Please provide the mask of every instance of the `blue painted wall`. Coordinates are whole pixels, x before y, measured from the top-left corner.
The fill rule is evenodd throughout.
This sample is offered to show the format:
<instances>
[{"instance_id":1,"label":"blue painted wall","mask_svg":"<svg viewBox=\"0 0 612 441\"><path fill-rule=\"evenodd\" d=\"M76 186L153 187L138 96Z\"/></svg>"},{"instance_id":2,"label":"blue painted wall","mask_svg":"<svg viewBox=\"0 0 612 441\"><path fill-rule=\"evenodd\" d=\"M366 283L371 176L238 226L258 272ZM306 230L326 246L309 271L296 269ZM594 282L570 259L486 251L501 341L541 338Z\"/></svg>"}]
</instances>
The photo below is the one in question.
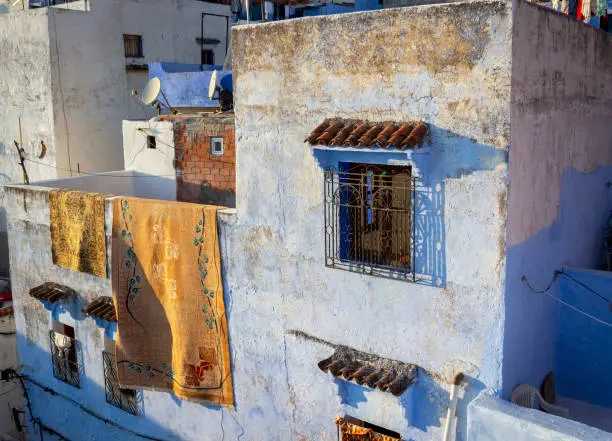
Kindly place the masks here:
<instances>
[{"instance_id":1,"label":"blue painted wall","mask_svg":"<svg viewBox=\"0 0 612 441\"><path fill-rule=\"evenodd\" d=\"M162 85L162 89L172 107L219 107L219 100L210 100L208 97L208 90L213 70L221 70L223 66L172 63L149 63L149 78L158 77ZM229 81L225 80L224 86L231 90L231 73L225 72L221 74L222 80L229 76Z\"/></svg>"},{"instance_id":2,"label":"blue painted wall","mask_svg":"<svg viewBox=\"0 0 612 441\"><path fill-rule=\"evenodd\" d=\"M611 192L607 184L612 180L612 167L602 167L589 175L569 168L563 175L559 203L559 215L552 225L540 231L522 243L509 247L507 255L506 301L505 299L506 319L504 343L504 396L508 398L516 385L523 383L539 386L546 374L552 370L556 374L570 375L566 369L561 367L559 361L572 356L558 351L568 351L568 346L558 345L561 339L570 337L571 345L580 338L581 328L574 329L572 322L583 320L573 312L559 309L564 308L546 295L534 293L521 278L524 274L537 288L543 289L551 283L555 272L566 266L589 268L600 268L603 262L603 236L606 220L612 205ZM584 374L587 360L583 360L582 368L571 373L572 379ZM560 282L551 286L550 295L560 296ZM557 321L560 313L564 319L573 318L568 324ZM591 300L584 298L581 302Z\"/></svg>"},{"instance_id":3,"label":"blue painted wall","mask_svg":"<svg viewBox=\"0 0 612 441\"><path fill-rule=\"evenodd\" d=\"M606 326L596 321L566 307L560 307L558 317L559 329L555 367L557 393L565 397L583 401L605 407L612 407L612 379L610 375L612 371L612 327ZM612 272L587 270L566 268L558 280L558 295L564 301L607 323L612 323L612 314L609 304L588 290L589 288L608 298L612 298Z\"/></svg>"}]
</instances>

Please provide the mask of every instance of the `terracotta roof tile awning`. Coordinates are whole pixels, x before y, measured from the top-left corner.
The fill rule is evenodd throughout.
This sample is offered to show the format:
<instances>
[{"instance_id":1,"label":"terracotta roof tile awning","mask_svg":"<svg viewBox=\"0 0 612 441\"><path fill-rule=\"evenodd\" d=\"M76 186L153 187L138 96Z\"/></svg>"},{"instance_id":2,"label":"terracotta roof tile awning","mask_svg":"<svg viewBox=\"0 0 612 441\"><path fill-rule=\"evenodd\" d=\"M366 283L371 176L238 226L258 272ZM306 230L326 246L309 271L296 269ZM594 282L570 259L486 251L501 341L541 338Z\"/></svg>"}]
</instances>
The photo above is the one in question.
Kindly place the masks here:
<instances>
[{"instance_id":1,"label":"terracotta roof tile awning","mask_svg":"<svg viewBox=\"0 0 612 441\"><path fill-rule=\"evenodd\" d=\"M51 303L55 303L62 299L72 296L75 292L69 287L52 282L45 282L45 283L36 287L31 289L29 293L31 296L39 300Z\"/></svg>"},{"instance_id":2,"label":"terracotta roof tile awning","mask_svg":"<svg viewBox=\"0 0 612 441\"><path fill-rule=\"evenodd\" d=\"M90 303L89 303L87 307L82 310L82 312L91 317L92 317L109 322L117 322L116 312L112 298L104 296L96 299Z\"/></svg>"},{"instance_id":3,"label":"terracotta roof tile awning","mask_svg":"<svg viewBox=\"0 0 612 441\"><path fill-rule=\"evenodd\" d=\"M376 388L384 392L389 392L396 396L402 395L416 380L419 368L415 365L392 360L384 359L360 352L347 347L339 346L330 357L319 362L318 366L322 371L331 373L335 377L342 378L348 381L354 381L358 384L372 388Z\"/></svg>"},{"instance_id":4,"label":"terracotta roof tile awning","mask_svg":"<svg viewBox=\"0 0 612 441\"><path fill-rule=\"evenodd\" d=\"M423 139L428 130L428 126L421 122L407 122L397 123L389 122L381 123L356 120L334 119L327 119L312 131L305 141L312 145L321 145L331 147L377 148L391 148L404 149L422 146Z\"/></svg>"}]
</instances>

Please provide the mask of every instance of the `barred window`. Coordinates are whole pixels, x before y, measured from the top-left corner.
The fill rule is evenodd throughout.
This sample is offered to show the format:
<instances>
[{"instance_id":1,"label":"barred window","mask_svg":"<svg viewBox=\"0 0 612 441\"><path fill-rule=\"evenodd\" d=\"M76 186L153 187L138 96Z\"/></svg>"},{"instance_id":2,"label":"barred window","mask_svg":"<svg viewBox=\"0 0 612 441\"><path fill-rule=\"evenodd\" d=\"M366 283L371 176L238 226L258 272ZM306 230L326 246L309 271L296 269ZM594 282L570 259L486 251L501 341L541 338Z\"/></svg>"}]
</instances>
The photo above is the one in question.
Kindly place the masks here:
<instances>
[{"instance_id":1,"label":"barred window","mask_svg":"<svg viewBox=\"0 0 612 441\"><path fill-rule=\"evenodd\" d=\"M329 170L325 172L324 182L325 228L325 248L326 266L383 277L404 280L416 280L412 263L414 259L414 221L415 180L411 174L411 168L407 166L396 166L361 164L342 164L341 170Z\"/></svg>"},{"instance_id":2,"label":"barred window","mask_svg":"<svg viewBox=\"0 0 612 441\"><path fill-rule=\"evenodd\" d=\"M53 371L53 375L60 380L68 384L78 388L80 387L79 368L77 354L77 342L74 337L74 328L58 323L54 325L55 330L50 330L50 338L51 352Z\"/></svg>"},{"instance_id":3,"label":"barred window","mask_svg":"<svg viewBox=\"0 0 612 441\"><path fill-rule=\"evenodd\" d=\"M116 359L115 355L107 351L103 351L104 374L105 384L105 391L106 401L110 404L134 415L139 415L138 408L137 391L133 389L121 388L119 384L117 372Z\"/></svg>"},{"instance_id":4,"label":"barred window","mask_svg":"<svg viewBox=\"0 0 612 441\"><path fill-rule=\"evenodd\" d=\"M123 36L125 57L131 57L140 58L144 56L143 51L142 36L138 35L130 35L124 34Z\"/></svg>"}]
</instances>

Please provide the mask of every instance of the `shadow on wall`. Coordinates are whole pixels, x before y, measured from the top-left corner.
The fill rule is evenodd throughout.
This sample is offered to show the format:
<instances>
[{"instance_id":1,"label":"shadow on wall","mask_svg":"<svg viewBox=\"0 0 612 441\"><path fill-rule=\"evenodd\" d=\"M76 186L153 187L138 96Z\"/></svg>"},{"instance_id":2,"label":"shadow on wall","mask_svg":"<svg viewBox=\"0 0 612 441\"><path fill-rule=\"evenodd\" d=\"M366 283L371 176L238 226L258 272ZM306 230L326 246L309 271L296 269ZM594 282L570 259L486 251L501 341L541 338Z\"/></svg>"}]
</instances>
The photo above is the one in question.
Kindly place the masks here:
<instances>
[{"instance_id":1,"label":"shadow on wall","mask_svg":"<svg viewBox=\"0 0 612 441\"><path fill-rule=\"evenodd\" d=\"M135 416L121 410L106 402L104 384L99 384L81 368L80 389L64 383L53 376L51 356L49 347L42 348L29 340L25 335L18 333L17 335L22 374L26 377L24 383L27 388L32 415L49 429L42 429L41 439L53 439L52 431L59 433L64 439L75 440L88 438L93 441L110 439L135 440L148 439L162 441L181 440L178 436L166 427L161 426L155 421L148 418L146 405L141 415ZM40 427L33 424L28 411L27 417L21 413L21 423L27 427L32 438L38 438ZM44 366L33 372L32 366ZM102 368L102 353L98 358ZM78 363L82 362L82 348Z\"/></svg>"},{"instance_id":2,"label":"shadow on wall","mask_svg":"<svg viewBox=\"0 0 612 441\"><path fill-rule=\"evenodd\" d=\"M446 287L446 247L445 226L446 186L448 180L460 178L481 171L490 171L507 162L507 153L502 149L479 143L471 139L430 124L428 134L422 149L367 151L369 149L356 149L312 148L313 155L323 170L341 170L351 163L390 165L403 165L412 167L412 176L417 178L414 209L415 229L414 233L415 243L414 257L417 283L439 287Z\"/></svg>"},{"instance_id":3,"label":"shadow on wall","mask_svg":"<svg viewBox=\"0 0 612 441\"><path fill-rule=\"evenodd\" d=\"M340 379L333 379L337 386L340 402L345 408L345 414L358 417L360 405L369 401L368 394L385 394L391 399L395 399L404 411L404 417L408 425L408 440L415 436L420 440L423 434L433 435L432 427L443 431L446 415L450 401L450 394L433 377L422 371L419 374L417 382L410 387L400 397L393 397L389 394L376 391L370 388ZM458 439L467 439L467 405L486 388L484 384L472 377L466 377L463 386L463 395L459 397L457 407L457 425ZM418 435L415 431L423 433Z\"/></svg>"},{"instance_id":4,"label":"shadow on wall","mask_svg":"<svg viewBox=\"0 0 612 441\"><path fill-rule=\"evenodd\" d=\"M208 205L216 205L231 208L235 208L236 204L236 193L232 190L224 190L216 187L207 180L203 180L198 184L183 181L180 176L177 179L177 200L183 202L198 203Z\"/></svg>"},{"instance_id":5,"label":"shadow on wall","mask_svg":"<svg viewBox=\"0 0 612 441\"><path fill-rule=\"evenodd\" d=\"M558 320L559 314L566 314L559 309L565 308L546 295L533 292L521 278L524 274L535 288L543 289L551 283L555 272L566 266L597 269L604 264L603 244L606 222L612 208L612 191L607 184L612 181L612 167L602 167L587 175L571 168L565 171L562 179L559 202L559 213L554 223L521 243L508 248L506 280L503 381L503 397L507 399L518 384L525 383L538 386L549 371L559 369L555 364L557 345L562 332L572 332L575 338L579 329L561 331ZM558 283L553 283L548 293L559 298ZM573 378L581 373L577 371L572 373ZM602 379L588 378L589 381L598 381Z\"/></svg>"},{"instance_id":6,"label":"shadow on wall","mask_svg":"<svg viewBox=\"0 0 612 441\"><path fill-rule=\"evenodd\" d=\"M558 338L556 346L555 379L558 394L564 397L586 402L594 405L612 408L612 381L609 376L612 365L612 352L606 349L612 340L612 328L561 305L558 318ZM564 301L582 310L605 323L612 323L612 315L610 309L610 302L599 297L590 290L597 292L608 300L612 299L612 272L581 270L563 268L563 274L557 279L558 296Z\"/></svg>"}]
</instances>

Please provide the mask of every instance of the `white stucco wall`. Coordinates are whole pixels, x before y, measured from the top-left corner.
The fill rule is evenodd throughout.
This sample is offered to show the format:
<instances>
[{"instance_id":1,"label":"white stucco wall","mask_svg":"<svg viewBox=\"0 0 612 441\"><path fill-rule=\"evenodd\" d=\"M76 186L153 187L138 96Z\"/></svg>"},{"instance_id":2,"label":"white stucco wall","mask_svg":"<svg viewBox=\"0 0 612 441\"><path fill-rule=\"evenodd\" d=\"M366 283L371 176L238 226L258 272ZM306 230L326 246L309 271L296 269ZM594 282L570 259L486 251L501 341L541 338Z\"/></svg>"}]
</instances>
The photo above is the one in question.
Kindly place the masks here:
<instances>
[{"instance_id":1,"label":"white stucco wall","mask_svg":"<svg viewBox=\"0 0 612 441\"><path fill-rule=\"evenodd\" d=\"M289 421L295 439L325 439L334 430L332 414L342 412L400 432L406 439L439 439L448 386L415 388L412 406L388 397L384 404L368 394L338 385L317 372L316 363L327 350L317 344L285 336L288 329L297 329L310 335L394 359L416 363L434 372L467 371L471 381L463 407L476 388L500 389L503 330L506 156L509 145L511 25L510 4L502 2L478 2L408 8L294 20L282 23L235 27L232 34L237 148L237 233L230 267L239 271L229 279L234 301L233 317L270 323L265 332L253 330L256 345L248 350L250 357L287 368L289 408L281 413L283 421ZM415 155L399 163L409 164L426 185L443 194L445 284L442 288L391 281L324 268L323 155L316 154L303 142L308 133L328 116L383 121L423 120L430 125L429 154ZM362 150L346 160L360 162L370 154ZM459 411L459 439L463 437L464 410ZM429 397L430 408L418 401L423 394ZM249 338L239 330L238 340ZM284 351L270 351L279 345Z\"/></svg>"},{"instance_id":2,"label":"white stucco wall","mask_svg":"<svg viewBox=\"0 0 612 441\"><path fill-rule=\"evenodd\" d=\"M41 140L47 145L46 162L55 166L56 157L51 88L52 76L50 63L50 47L48 29L48 17L46 9L14 13L0 14L0 100L1 104L0 109L0 274L8 275L8 261L6 239L6 216L3 199L4 192L2 186L9 183L21 183L23 178L14 141L19 141L19 117L21 121L23 145L27 157L37 160L41 152ZM27 169L31 180L56 177L55 169L28 162Z\"/></svg>"},{"instance_id":3,"label":"white stucco wall","mask_svg":"<svg viewBox=\"0 0 612 441\"><path fill-rule=\"evenodd\" d=\"M135 121L123 120L123 127L124 167L125 169L167 177L174 180L176 172L174 166L174 160L175 156L173 123L169 121L157 121L153 119L148 121ZM156 140L156 149L147 148L147 136L154 136Z\"/></svg>"},{"instance_id":4,"label":"white stucco wall","mask_svg":"<svg viewBox=\"0 0 612 441\"><path fill-rule=\"evenodd\" d=\"M470 441L608 441L612 440L612 434L577 422L547 414L538 410L519 407L511 403L494 397L484 395L471 402L468 411L468 428Z\"/></svg>"}]
</instances>

